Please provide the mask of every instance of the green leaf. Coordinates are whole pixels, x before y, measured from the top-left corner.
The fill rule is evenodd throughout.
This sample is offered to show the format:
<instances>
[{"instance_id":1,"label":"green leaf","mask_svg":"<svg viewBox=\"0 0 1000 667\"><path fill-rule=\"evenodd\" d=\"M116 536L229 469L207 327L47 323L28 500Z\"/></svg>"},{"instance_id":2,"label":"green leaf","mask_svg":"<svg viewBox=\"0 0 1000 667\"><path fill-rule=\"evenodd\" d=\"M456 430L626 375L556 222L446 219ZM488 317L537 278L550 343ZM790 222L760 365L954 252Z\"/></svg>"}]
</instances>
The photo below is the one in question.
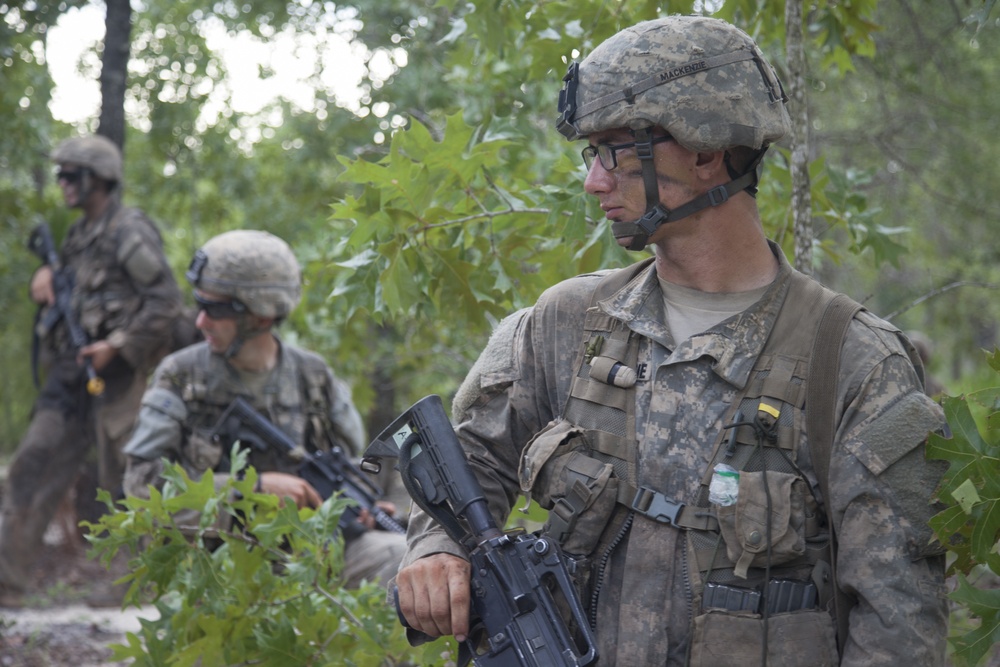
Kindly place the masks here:
<instances>
[{"instance_id":1,"label":"green leaf","mask_svg":"<svg viewBox=\"0 0 1000 667\"><path fill-rule=\"evenodd\" d=\"M1000 499L993 498L978 505L976 521L971 536L971 551L978 562L986 564L995 572L1000 572L1000 557L997 553L998 536L1000 536Z\"/></svg>"},{"instance_id":2,"label":"green leaf","mask_svg":"<svg viewBox=\"0 0 1000 667\"><path fill-rule=\"evenodd\" d=\"M952 432L952 437L947 439L933 434L929 440L927 451L928 458L946 460L951 464L942 487L949 492L953 490L966 479L971 479L979 485L980 492L993 497L1000 496L1000 467L995 456L990 455L995 449L980 434L978 426L966 400L962 398L947 397L942 401L947 420Z\"/></svg>"},{"instance_id":3,"label":"green leaf","mask_svg":"<svg viewBox=\"0 0 1000 667\"><path fill-rule=\"evenodd\" d=\"M951 494L952 496L966 514L971 514L974 505L980 502L980 497L975 487L974 483L970 480L966 478Z\"/></svg>"},{"instance_id":4,"label":"green leaf","mask_svg":"<svg viewBox=\"0 0 1000 667\"><path fill-rule=\"evenodd\" d=\"M981 619L980 626L971 631L950 639L956 650L956 655L969 665L977 665L993 648L1000 640L1000 590L982 590L972 587L964 576L958 575L958 589L949 595L951 599L960 603Z\"/></svg>"},{"instance_id":5,"label":"green leaf","mask_svg":"<svg viewBox=\"0 0 1000 667\"><path fill-rule=\"evenodd\" d=\"M127 497L120 508L95 523L90 537L95 551L126 550L135 555L130 564L135 584L145 594L131 599L130 604L154 603L159 616L141 621L141 630L126 636L127 643L115 648L116 655L150 667L209 664L255 664L268 665L309 664L380 665L391 658L394 664L415 661L416 650L409 647L393 610L385 605L382 587L370 584L351 592L342 587L343 541L335 536L340 515L351 501L333 496L315 510L280 504L272 495L253 493L257 472L246 468L241 481L235 473L211 493L205 508L214 507L217 516L241 516L240 529L216 534L219 545L209 550L180 531L167 509L191 507L196 499L204 499L209 482L191 482L177 465L168 465L163 474L168 481L161 493L153 489L148 500ZM234 453L234 465L245 465L246 457Z\"/></svg>"}]
</instances>

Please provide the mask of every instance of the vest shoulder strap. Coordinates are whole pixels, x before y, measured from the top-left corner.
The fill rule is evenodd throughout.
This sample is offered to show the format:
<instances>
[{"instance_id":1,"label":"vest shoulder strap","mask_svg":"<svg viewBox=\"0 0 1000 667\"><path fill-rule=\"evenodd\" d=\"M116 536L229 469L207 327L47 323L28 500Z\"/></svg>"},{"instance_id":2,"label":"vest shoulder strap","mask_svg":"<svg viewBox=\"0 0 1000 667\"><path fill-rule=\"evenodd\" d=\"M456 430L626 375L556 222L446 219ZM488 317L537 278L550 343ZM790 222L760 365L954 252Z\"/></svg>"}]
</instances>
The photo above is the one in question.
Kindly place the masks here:
<instances>
[{"instance_id":1,"label":"vest shoulder strap","mask_svg":"<svg viewBox=\"0 0 1000 667\"><path fill-rule=\"evenodd\" d=\"M300 380L306 397L304 408L309 412L326 413L331 399L330 392L332 388L328 380L329 374L327 365L318 355L304 351L298 348L286 345L285 350L294 357L297 366L299 370Z\"/></svg>"},{"instance_id":2,"label":"vest shoulder strap","mask_svg":"<svg viewBox=\"0 0 1000 667\"><path fill-rule=\"evenodd\" d=\"M828 499L829 469L835 426L835 404L840 363L840 356L848 326L862 306L844 295L840 295L830 302L825 311L814 343L808 371L806 420L813 463L822 493Z\"/></svg>"},{"instance_id":3,"label":"vest shoulder strap","mask_svg":"<svg viewBox=\"0 0 1000 667\"><path fill-rule=\"evenodd\" d=\"M849 325L862 306L844 295L838 295L827 305L814 343L808 371L806 420L812 461L824 500L831 537L831 555L836 556L836 538L830 500L829 471L835 427L835 404L840 363L840 355ZM836 585L836 559L831 557L831 566L835 593L834 598L838 644L842 656L849 630L849 613L855 602Z\"/></svg>"},{"instance_id":4,"label":"vest shoulder strap","mask_svg":"<svg viewBox=\"0 0 1000 667\"><path fill-rule=\"evenodd\" d=\"M334 401L335 386L330 382L330 371L324 360L317 354L298 348L286 345L285 350L295 359L303 399L301 406L308 425L305 437L305 446L313 451L325 450L338 444L335 435L336 431L330 417L330 407ZM350 447L345 447L345 451L350 451Z\"/></svg>"}]
</instances>

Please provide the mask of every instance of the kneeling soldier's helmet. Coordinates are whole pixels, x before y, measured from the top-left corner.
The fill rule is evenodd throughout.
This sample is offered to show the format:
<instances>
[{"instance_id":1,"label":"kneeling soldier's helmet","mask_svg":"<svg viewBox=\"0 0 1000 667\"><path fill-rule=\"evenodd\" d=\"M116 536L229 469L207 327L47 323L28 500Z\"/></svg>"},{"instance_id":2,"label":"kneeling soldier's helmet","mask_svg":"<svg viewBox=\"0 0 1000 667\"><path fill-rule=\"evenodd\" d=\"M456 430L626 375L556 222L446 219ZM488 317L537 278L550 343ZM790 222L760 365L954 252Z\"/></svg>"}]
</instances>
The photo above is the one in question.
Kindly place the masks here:
<instances>
[{"instance_id":1,"label":"kneeling soldier's helmet","mask_svg":"<svg viewBox=\"0 0 1000 667\"><path fill-rule=\"evenodd\" d=\"M267 232L254 230L236 230L221 234L209 240L195 255L185 275L194 287L216 294L230 297L244 305L251 313L263 317L282 319L289 315L301 299L301 271L293 252L285 241Z\"/></svg>"}]
</instances>

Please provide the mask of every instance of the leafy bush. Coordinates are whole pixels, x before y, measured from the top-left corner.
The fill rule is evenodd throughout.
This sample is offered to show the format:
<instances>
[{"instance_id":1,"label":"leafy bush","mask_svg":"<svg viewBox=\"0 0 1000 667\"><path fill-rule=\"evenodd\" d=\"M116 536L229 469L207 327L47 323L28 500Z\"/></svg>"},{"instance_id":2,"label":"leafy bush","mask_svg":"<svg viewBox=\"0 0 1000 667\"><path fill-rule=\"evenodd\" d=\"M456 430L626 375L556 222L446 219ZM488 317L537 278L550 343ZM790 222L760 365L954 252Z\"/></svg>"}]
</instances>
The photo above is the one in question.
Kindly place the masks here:
<instances>
[{"instance_id":1,"label":"leafy bush","mask_svg":"<svg viewBox=\"0 0 1000 667\"><path fill-rule=\"evenodd\" d=\"M443 639L416 650L408 645L394 609L385 603L384 586L368 583L353 591L343 588L343 543L337 531L338 519L349 501L332 497L315 511L282 504L273 495L253 493L258 473L247 467L242 481L233 476L217 491L211 471L195 482L178 466L172 465L165 471L163 491L152 489L150 500L128 497L115 508L107 493L102 498L113 510L97 523L88 524L91 553L106 564L122 549L130 555L130 572L119 582L130 584L122 605L154 604L159 616L154 620L142 620L140 632L127 634L127 644L112 646L115 660L132 660L135 666L254 665L281 667L304 665L390 666L444 663L452 652ZM234 471L245 468L246 455L233 450ZM184 525L179 517L201 513L196 525ZM232 524L236 529L217 529Z\"/></svg>"},{"instance_id":2,"label":"leafy bush","mask_svg":"<svg viewBox=\"0 0 1000 667\"><path fill-rule=\"evenodd\" d=\"M960 631L948 639L955 651L953 658L958 665L977 665L1000 640L1000 589L977 589L967 580L971 572L988 570L1000 576L1000 555L998 551L1000 532L1000 399L1000 387L991 387L957 397L946 397L942 402L952 433L950 438L932 435L928 444L928 457L947 461L950 465L937 496L947 507L931 520L931 525L950 553L949 574L957 574L958 588L949 596L979 622L957 624ZM1000 351L994 350L987 360L994 372L1000 372ZM985 434L980 431L980 424L985 425Z\"/></svg>"}]
</instances>

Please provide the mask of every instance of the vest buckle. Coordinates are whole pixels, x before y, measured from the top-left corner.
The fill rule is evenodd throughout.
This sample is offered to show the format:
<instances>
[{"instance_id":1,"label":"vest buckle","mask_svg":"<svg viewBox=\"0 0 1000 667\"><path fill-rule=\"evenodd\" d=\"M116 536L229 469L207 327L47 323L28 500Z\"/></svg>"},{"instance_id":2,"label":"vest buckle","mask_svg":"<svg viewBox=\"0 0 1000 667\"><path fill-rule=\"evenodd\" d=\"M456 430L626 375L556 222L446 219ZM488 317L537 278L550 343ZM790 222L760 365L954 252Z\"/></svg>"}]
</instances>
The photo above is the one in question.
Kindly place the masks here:
<instances>
[{"instance_id":1,"label":"vest buckle","mask_svg":"<svg viewBox=\"0 0 1000 667\"><path fill-rule=\"evenodd\" d=\"M639 487L630 506L633 510L658 522L677 526L678 517L685 505L669 499L663 494L646 487Z\"/></svg>"}]
</instances>

